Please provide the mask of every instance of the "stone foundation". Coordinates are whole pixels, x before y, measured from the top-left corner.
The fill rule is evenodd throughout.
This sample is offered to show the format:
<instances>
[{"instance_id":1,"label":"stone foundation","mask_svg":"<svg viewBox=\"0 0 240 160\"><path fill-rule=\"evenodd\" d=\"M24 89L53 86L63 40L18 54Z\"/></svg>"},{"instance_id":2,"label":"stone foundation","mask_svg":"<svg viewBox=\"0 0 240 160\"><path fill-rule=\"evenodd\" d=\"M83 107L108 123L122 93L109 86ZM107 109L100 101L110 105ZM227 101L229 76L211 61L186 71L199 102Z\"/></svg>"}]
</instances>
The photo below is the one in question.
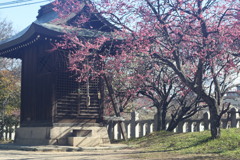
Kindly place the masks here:
<instances>
[{"instance_id":1,"label":"stone foundation","mask_svg":"<svg viewBox=\"0 0 240 160\"><path fill-rule=\"evenodd\" d=\"M102 144L110 144L110 142L107 131L106 127L102 126L98 124L80 124L76 125L64 124L56 124L52 127L21 127L16 130L16 134L15 141L16 144L25 145L69 145L77 147L89 147L98 146Z\"/></svg>"}]
</instances>

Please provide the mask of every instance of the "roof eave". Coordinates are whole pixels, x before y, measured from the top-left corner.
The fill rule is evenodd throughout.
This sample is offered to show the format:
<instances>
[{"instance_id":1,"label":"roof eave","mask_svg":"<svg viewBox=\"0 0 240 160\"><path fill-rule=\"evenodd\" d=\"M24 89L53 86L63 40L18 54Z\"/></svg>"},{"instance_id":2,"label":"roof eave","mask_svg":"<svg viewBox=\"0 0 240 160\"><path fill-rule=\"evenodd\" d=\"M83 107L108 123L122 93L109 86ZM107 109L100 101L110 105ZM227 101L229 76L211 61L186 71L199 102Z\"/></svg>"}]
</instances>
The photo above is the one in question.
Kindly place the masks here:
<instances>
[{"instance_id":1,"label":"roof eave","mask_svg":"<svg viewBox=\"0 0 240 160\"><path fill-rule=\"evenodd\" d=\"M14 39L9 40L6 40L6 42L1 44L0 47L0 57L13 58L21 58L18 56L12 56L15 52L19 52L17 51L23 47L21 46L25 46L28 44L32 44L36 39L37 38L41 36L52 37L60 37L58 36L64 33L54 31L46 28L38 24L34 23L31 23L33 24L29 27L28 28L25 33L24 33L20 36Z\"/></svg>"}]
</instances>

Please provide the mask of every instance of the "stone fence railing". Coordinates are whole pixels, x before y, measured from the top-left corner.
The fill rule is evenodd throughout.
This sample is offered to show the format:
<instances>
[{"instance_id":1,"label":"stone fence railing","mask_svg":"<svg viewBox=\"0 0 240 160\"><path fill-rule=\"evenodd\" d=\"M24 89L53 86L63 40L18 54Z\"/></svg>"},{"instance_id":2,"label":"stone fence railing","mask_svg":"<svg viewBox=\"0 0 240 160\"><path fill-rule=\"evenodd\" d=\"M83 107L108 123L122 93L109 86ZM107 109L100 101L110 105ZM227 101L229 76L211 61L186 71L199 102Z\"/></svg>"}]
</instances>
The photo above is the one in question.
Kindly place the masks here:
<instances>
[{"instance_id":1,"label":"stone fence railing","mask_svg":"<svg viewBox=\"0 0 240 160\"><path fill-rule=\"evenodd\" d=\"M1 128L0 131L1 132L3 133L0 133L1 136L0 137L1 140L6 140L7 141L14 140L15 136L15 131L17 127L18 129L18 126L6 126L8 127Z\"/></svg>"},{"instance_id":2,"label":"stone fence railing","mask_svg":"<svg viewBox=\"0 0 240 160\"><path fill-rule=\"evenodd\" d=\"M128 138L135 138L144 136L154 131L156 131L156 127L157 121L156 117L152 120L138 120L137 121L135 112L131 112L131 120L111 119L107 120L106 122L109 136L111 141L115 140L119 140L122 139L122 138L118 122L120 121L124 122ZM195 132L207 130L210 128L210 119L209 112L205 112L202 118L198 119L188 119L179 123L174 132L180 133L189 132ZM221 127L225 129L226 128L239 128L240 124L240 110L238 110L234 108L232 108L221 120ZM169 120L167 120L167 125L168 127Z\"/></svg>"}]
</instances>

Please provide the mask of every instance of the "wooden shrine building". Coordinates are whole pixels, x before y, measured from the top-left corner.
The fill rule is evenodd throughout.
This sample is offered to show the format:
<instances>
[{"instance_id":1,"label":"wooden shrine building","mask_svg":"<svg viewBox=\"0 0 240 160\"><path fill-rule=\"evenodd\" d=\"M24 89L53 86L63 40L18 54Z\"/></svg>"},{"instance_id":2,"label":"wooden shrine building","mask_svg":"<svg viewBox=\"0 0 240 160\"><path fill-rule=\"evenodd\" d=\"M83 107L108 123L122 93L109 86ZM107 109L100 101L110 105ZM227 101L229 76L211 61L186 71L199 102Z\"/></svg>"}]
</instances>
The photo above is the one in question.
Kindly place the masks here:
<instances>
[{"instance_id":1,"label":"wooden shrine building","mask_svg":"<svg viewBox=\"0 0 240 160\"><path fill-rule=\"evenodd\" d=\"M68 144L76 146L94 146L103 143L109 143L108 137L106 129L100 124L103 120L103 107L102 102L104 97L101 79L96 79L89 82L90 105L86 105L87 93L87 88L86 83L80 83L76 81L76 76L68 70L68 53L60 51L50 51L53 46L52 44L60 40L60 35L63 35L63 30L68 30L62 27L62 24L74 26L71 22L77 16L84 14L89 16L89 20L83 28L79 32L79 37L88 38L94 38L101 34L112 32L114 27L102 17L98 14L88 13L87 7L83 6L81 11L72 14L68 18L60 20L55 20L58 18L57 13L53 11L53 6L51 3L41 7L36 21L24 30L16 35L0 43L0 57L15 58L22 60L21 102L21 115L20 128L17 128L15 142L19 144L32 144L36 145L43 144L55 144L64 145Z\"/></svg>"}]
</instances>

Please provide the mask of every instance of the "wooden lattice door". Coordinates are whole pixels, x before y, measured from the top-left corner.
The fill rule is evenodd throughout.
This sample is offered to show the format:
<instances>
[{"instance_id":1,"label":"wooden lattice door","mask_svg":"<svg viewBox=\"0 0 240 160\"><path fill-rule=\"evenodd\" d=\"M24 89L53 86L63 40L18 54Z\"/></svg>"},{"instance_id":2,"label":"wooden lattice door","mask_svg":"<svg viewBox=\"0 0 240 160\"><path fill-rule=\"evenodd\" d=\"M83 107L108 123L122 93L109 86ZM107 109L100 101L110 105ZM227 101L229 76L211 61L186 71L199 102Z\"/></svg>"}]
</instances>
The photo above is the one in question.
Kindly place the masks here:
<instances>
[{"instance_id":1,"label":"wooden lattice door","mask_svg":"<svg viewBox=\"0 0 240 160\"><path fill-rule=\"evenodd\" d=\"M57 119L69 119L88 120L97 121L99 120L101 111L100 110L100 100L99 79L97 79L97 78L89 82L89 84L82 82L80 83L76 81L76 77L73 73L68 70L67 59L62 57L56 62L60 63L57 65L59 66L56 73L56 84L55 88L56 92L56 109L55 114ZM90 104L87 104L87 97L89 93L90 99ZM87 94L87 85L89 85L89 91Z\"/></svg>"}]
</instances>

